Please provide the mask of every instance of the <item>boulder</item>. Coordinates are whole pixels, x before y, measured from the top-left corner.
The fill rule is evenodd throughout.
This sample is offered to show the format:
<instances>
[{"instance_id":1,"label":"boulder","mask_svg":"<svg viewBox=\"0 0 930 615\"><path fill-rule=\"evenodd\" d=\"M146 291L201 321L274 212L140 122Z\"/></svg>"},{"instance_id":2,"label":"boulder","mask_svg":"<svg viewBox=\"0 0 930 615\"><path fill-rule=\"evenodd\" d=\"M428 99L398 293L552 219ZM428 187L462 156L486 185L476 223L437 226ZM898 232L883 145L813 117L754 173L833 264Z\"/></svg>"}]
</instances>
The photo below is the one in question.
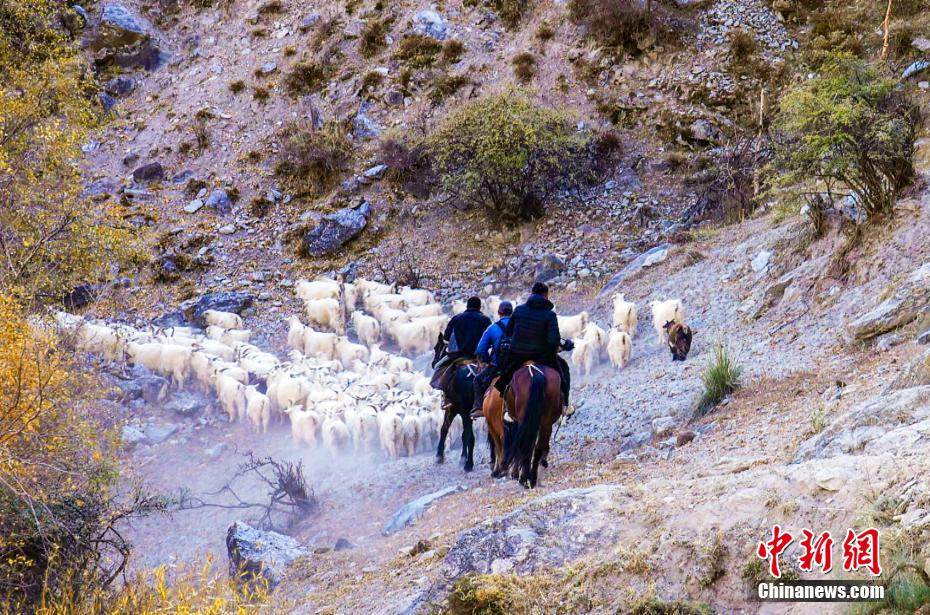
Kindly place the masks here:
<instances>
[{"instance_id":1,"label":"boulder","mask_svg":"<svg viewBox=\"0 0 930 615\"><path fill-rule=\"evenodd\" d=\"M851 453L874 455L912 450L916 446L925 446L930 443L930 384L900 390L870 398L839 415L820 433L802 442L797 449L795 461L804 461L846 455Z\"/></svg>"},{"instance_id":2,"label":"boulder","mask_svg":"<svg viewBox=\"0 0 930 615\"><path fill-rule=\"evenodd\" d=\"M133 448L139 445L148 444L148 440L145 434L135 426L127 424L122 427L121 434L121 440L124 445L129 448Z\"/></svg>"},{"instance_id":3,"label":"boulder","mask_svg":"<svg viewBox=\"0 0 930 615\"><path fill-rule=\"evenodd\" d=\"M364 101L360 107L358 112L353 120L353 134L356 138L364 140L372 139L378 137L381 133L381 126L367 114L370 104Z\"/></svg>"},{"instance_id":4,"label":"boulder","mask_svg":"<svg viewBox=\"0 0 930 615\"><path fill-rule=\"evenodd\" d=\"M308 231L303 239L301 248L304 255L311 257L316 257L330 255L336 253L345 245L361 233L367 224L370 211L370 205L364 201L360 206L353 208L344 208L322 217L318 224Z\"/></svg>"},{"instance_id":5,"label":"boulder","mask_svg":"<svg viewBox=\"0 0 930 615\"><path fill-rule=\"evenodd\" d=\"M618 541L627 527L619 510L630 498L624 486L606 484L592 487L563 490L536 499L508 514L488 520L459 534L444 559L439 577L424 597L426 602L439 603L453 583L464 575L509 572L520 575L549 572L567 565Z\"/></svg>"},{"instance_id":6,"label":"boulder","mask_svg":"<svg viewBox=\"0 0 930 615\"><path fill-rule=\"evenodd\" d=\"M211 310L230 312L239 314L253 304L254 298L250 293L229 291L225 292L208 293L197 299L186 301L180 305L180 311L188 322L193 323L198 327L205 328L206 324L203 317L204 312Z\"/></svg>"},{"instance_id":7,"label":"boulder","mask_svg":"<svg viewBox=\"0 0 930 615\"><path fill-rule=\"evenodd\" d=\"M754 272L761 272L768 269L773 253L767 250L761 250L751 261L751 266Z\"/></svg>"},{"instance_id":8,"label":"boulder","mask_svg":"<svg viewBox=\"0 0 930 615\"><path fill-rule=\"evenodd\" d=\"M551 280L567 270L567 266L564 260L557 255L550 253L545 254L537 265L535 271L535 282L547 282Z\"/></svg>"},{"instance_id":9,"label":"boulder","mask_svg":"<svg viewBox=\"0 0 930 615\"><path fill-rule=\"evenodd\" d=\"M168 327L187 326L188 322L180 310L178 310L166 314L151 320L152 324L161 327Z\"/></svg>"},{"instance_id":10,"label":"boulder","mask_svg":"<svg viewBox=\"0 0 930 615\"><path fill-rule=\"evenodd\" d=\"M795 481L811 494L816 494L822 491L836 492L843 491L845 496L852 497L864 490L875 490L879 492L883 489L884 473L897 469L892 455L843 455L826 459L820 459L787 466L781 471L790 479Z\"/></svg>"},{"instance_id":11,"label":"boulder","mask_svg":"<svg viewBox=\"0 0 930 615\"><path fill-rule=\"evenodd\" d=\"M130 380L120 381L118 385L122 392L122 398L123 402L141 398L148 403L155 403L163 399L168 387L168 382L166 379L156 375L142 375Z\"/></svg>"},{"instance_id":12,"label":"boulder","mask_svg":"<svg viewBox=\"0 0 930 615\"><path fill-rule=\"evenodd\" d=\"M702 143L721 143L723 140L723 135L718 127L706 119L698 119L691 124L689 128L689 139Z\"/></svg>"},{"instance_id":13,"label":"boulder","mask_svg":"<svg viewBox=\"0 0 930 615\"><path fill-rule=\"evenodd\" d=\"M921 59L912 63L906 67L901 76L901 79L907 79L913 76L921 73L929 68L930 68L930 60L926 59Z\"/></svg>"},{"instance_id":14,"label":"boulder","mask_svg":"<svg viewBox=\"0 0 930 615\"><path fill-rule=\"evenodd\" d=\"M382 534L386 536L394 533L410 525L420 518L432 504L441 499L454 493L463 491L467 488L459 484L458 486L451 486L443 489L420 497L405 504L393 514L382 530Z\"/></svg>"},{"instance_id":15,"label":"boulder","mask_svg":"<svg viewBox=\"0 0 930 615\"><path fill-rule=\"evenodd\" d=\"M113 97L120 97L125 96L131 93L136 89L136 81L130 77L124 76L118 76L104 84L104 90Z\"/></svg>"},{"instance_id":16,"label":"boulder","mask_svg":"<svg viewBox=\"0 0 930 615\"><path fill-rule=\"evenodd\" d=\"M286 575L287 567L297 558L307 555L308 551L293 538L276 532L259 530L241 521L237 521L228 528L226 539L230 577L241 583L253 585L257 581L267 584L268 588L273 590Z\"/></svg>"},{"instance_id":17,"label":"boulder","mask_svg":"<svg viewBox=\"0 0 930 615\"><path fill-rule=\"evenodd\" d=\"M121 4L115 3L105 4L102 9L99 21L90 41L90 48L94 51L99 51L105 49L115 50L133 46L148 41L151 35L151 28L143 19Z\"/></svg>"},{"instance_id":18,"label":"boulder","mask_svg":"<svg viewBox=\"0 0 930 615\"><path fill-rule=\"evenodd\" d=\"M166 403L163 408L165 412L169 412L184 417L191 418L201 413L205 406L205 401L201 398L192 394L184 392L179 392L175 397Z\"/></svg>"},{"instance_id":19,"label":"boulder","mask_svg":"<svg viewBox=\"0 0 930 615\"><path fill-rule=\"evenodd\" d=\"M210 193L204 204L208 207L213 209L222 214L230 213L232 206L232 201L225 190L217 189Z\"/></svg>"},{"instance_id":20,"label":"boulder","mask_svg":"<svg viewBox=\"0 0 930 615\"><path fill-rule=\"evenodd\" d=\"M149 444L159 444L165 441L180 430L180 426L175 424L152 424L145 427L143 431Z\"/></svg>"},{"instance_id":21,"label":"boulder","mask_svg":"<svg viewBox=\"0 0 930 615\"><path fill-rule=\"evenodd\" d=\"M439 13L433 10L422 10L415 15L414 20L414 28L417 33L429 36L441 41L446 38L448 28Z\"/></svg>"},{"instance_id":22,"label":"boulder","mask_svg":"<svg viewBox=\"0 0 930 615\"><path fill-rule=\"evenodd\" d=\"M864 341L913 322L919 318L930 315L930 261L910 273L904 282L895 289L890 297L871 310L860 316L848 325L848 330L854 341Z\"/></svg>"},{"instance_id":23,"label":"boulder","mask_svg":"<svg viewBox=\"0 0 930 615\"><path fill-rule=\"evenodd\" d=\"M165 172L163 166L158 162L151 162L136 168L133 172L133 180L138 183L145 183L155 181L163 181L165 177Z\"/></svg>"}]
</instances>

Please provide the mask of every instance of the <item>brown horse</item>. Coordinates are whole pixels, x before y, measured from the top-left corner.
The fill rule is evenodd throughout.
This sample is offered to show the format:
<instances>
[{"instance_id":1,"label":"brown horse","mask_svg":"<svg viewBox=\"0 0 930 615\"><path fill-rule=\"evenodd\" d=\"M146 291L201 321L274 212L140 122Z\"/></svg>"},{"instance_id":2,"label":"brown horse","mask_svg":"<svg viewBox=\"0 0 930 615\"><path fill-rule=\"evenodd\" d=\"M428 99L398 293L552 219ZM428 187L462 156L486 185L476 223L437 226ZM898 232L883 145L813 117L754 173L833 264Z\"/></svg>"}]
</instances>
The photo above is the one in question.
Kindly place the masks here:
<instances>
[{"instance_id":1,"label":"brown horse","mask_svg":"<svg viewBox=\"0 0 930 615\"><path fill-rule=\"evenodd\" d=\"M529 362L516 370L507 393L507 404L514 422L509 426L505 425L502 400L495 387L491 387L484 399L483 410L487 421L488 435L492 453L492 476L500 477L509 471L524 487L534 488L538 481L538 467L548 456L553 425L560 419L562 408L562 398L559 373L554 369Z\"/></svg>"}]
</instances>

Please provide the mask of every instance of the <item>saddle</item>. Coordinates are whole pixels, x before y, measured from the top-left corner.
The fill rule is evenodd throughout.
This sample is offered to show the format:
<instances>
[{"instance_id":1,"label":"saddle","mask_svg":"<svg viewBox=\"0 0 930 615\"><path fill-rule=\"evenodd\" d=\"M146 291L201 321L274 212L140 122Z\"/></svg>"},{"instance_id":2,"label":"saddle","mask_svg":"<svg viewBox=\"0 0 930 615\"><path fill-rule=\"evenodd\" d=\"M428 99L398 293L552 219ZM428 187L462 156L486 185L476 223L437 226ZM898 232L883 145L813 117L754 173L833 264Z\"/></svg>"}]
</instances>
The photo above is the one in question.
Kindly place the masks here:
<instances>
[{"instance_id":1,"label":"saddle","mask_svg":"<svg viewBox=\"0 0 930 615\"><path fill-rule=\"evenodd\" d=\"M506 423L515 423L515 420L510 412L510 409L507 402L509 392L511 391L512 383L512 376L510 383L509 381L504 390L502 397L503 407L503 421ZM515 370L513 375L515 375L520 369L527 368L532 372L534 370L541 372L541 370L535 361L525 361L520 367Z\"/></svg>"},{"instance_id":2,"label":"saddle","mask_svg":"<svg viewBox=\"0 0 930 615\"><path fill-rule=\"evenodd\" d=\"M441 391L445 389L459 367L468 366L471 368L471 378L477 374L476 364L474 359L464 358L459 358L449 363L439 366L432 375L430 383L431 387Z\"/></svg>"}]
</instances>

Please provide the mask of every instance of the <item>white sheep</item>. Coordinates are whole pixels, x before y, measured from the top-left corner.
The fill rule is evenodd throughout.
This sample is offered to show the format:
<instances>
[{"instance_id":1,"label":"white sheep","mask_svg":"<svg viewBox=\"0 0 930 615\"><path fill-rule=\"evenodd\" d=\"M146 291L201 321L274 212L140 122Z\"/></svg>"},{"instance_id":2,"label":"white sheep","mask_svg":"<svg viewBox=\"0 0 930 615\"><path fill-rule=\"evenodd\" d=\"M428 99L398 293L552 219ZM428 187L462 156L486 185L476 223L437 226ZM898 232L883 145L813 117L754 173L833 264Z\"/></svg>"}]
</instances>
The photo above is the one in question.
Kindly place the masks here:
<instances>
[{"instance_id":1,"label":"white sheep","mask_svg":"<svg viewBox=\"0 0 930 615\"><path fill-rule=\"evenodd\" d=\"M399 293L403 298L407 306L424 306L433 302L434 298L430 291L423 289L416 289L408 287L402 287L399 292Z\"/></svg>"},{"instance_id":2,"label":"white sheep","mask_svg":"<svg viewBox=\"0 0 930 615\"><path fill-rule=\"evenodd\" d=\"M363 298L372 295L380 295L393 293L395 289L395 285L386 284L359 278L355 280L354 284L356 288L361 294Z\"/></svg>"},{"instance_id":3,"label":"white sheep","mask_svg":"<svg viewBox=\"0 0 930 615\"><path fill-rule=\"evenodd\" d=\"M592 343L599 352L603 350L606 345L608 339L608 335L606 331L593 322L589 322L584 331L581 337L586 340Z\"/></svg>"},{"instance_id":4,"label":"white sheep","mask_svg":"<svg viewBox=\"0 0 930 615\"><path fill-rule=\"evenodd\" d=\"M158 372L162 375L166 377L170 376L175 385L180 388L185 382L190 371L190 365L192 354L192 350L188 347L176 344L163 344L161 350L159 358L159 367Z\"/></svg>"},{"instance_id":5,"label":"white sheep","mask_svg":"<svg viewBox=\"0 0 930 615\"><path fill-rule=\"evenodd\" d=\"M421 434L421 425L417 417L411 414L406 414L402 420L402 447L408 457L415 455L418 447Z\"/></svg>"},{"instance_id":6,"label":"white sheep","mask_svg":"<svg viewBox=\"0 0 930 615\"><path fill-rule=\"evenodd\" d=\"M328 329L339 333L343 333L343 328L342 307L337 299L327 298L305 301L305 309L308 320L312 325Z\"/></svg>"},{"instance_id":7,"label":"white sheep","mask_svg":"<svg viewBox=\"0 0 930 615\"><path fill-rule=\"evenodd\" d=\"M370 348L373 345L379 342L381 335L381 325L378 320L359 311L353 311L351 317L352 322L359 340Z\"/></svg>"},{"instance_id":8,"label":"white sheep","mask_svg":"<svg viewBox=\"0 0 930 615\"><path fill-rule=\"evenodd\" d=\"M451 308L452 315L456 315L463 312L467 309L467 302L464 300L457 300L452 301Z\"/></svg>"},{"instance_id":9,"label":"white sheep","mask_svg":"<svg viewBox=\"0 0 930 615\"><path fill-rule=\"evenodd\" d=\"M574 341L575 346L571 356L571 360L574 367L586 374L590 374L599 357L595 342L591 340L577 337Z\"/></svg>"},{"instance_id":10,"label":"white sheep","mask_svg":"<svg viewBox=\"0 0 930 615\"><path fill-rule=\"evenodd\" d=\"M357 449L363 451L370 452L375 445L379 437L379 428L378 415L375 409L370 406L361 406L356 413L357 433Z\"/></svg>"},{"instance_id":11,"label":"white sheep","mask_svg":"<svg viewBox=\"0 0 930 615\"><path fill-rule=\"evenodd\" d=\"M342 288L343 290L343 303L346 311L351 311L356 309L358 303L359 291L355 285L350 283L345 283Z\"/></svg>"},{"instance_id":12,"label":"white sheep","mask_svg":"<svg viewBox=\"0 0 930 615\"><path fill-rule=\"evenodd\" d=\"M249 342L251 335L251 331L243 329L227 329L214 325L208 325L206 330L207 336L211 339L219 341L229 346L233 346L238 342Z\"/></svg>"},{"instance_id":13,"label":"white sheep","mask_svg":"<svg viewBox=\"0 0 930 615\"><path fill-rule=\"evenodd\" d=\"M355 361L367 362L369 355L369 351L365 346L351 342L348 338L343 337L339 337L335 346L335 357L342 365L344 369L350 369Z\"/></svg>"},{"instance_id":14,"label":"white sheep","mask_svg":"<svg viewBox=\"0 0 930 615\"><path fill-rule=\"evenodd\" d=\"M216 388L217 396L222 406L228 415L230 423L234 422L245 414L246 402L245 393L246 387L241 383L222 373L218 373L216 379Z\"/></svg>"},{"instance_id":15,"label":"white sheep","mask_svg":"<svg viewBox=\"0 0 930 615\"><path fill-rule=\"evenodd\" d=\"M444 314L439 315L419 318L410 322L420 323L426 326L429 332L428 336L430 340L429 348L435 340L444 330L450 318Z\"/></svg>"},{"instance_id":16,"label":"white sheep","mask_svg":"<svg viewBox=\"0 0 930 615\"><path fill-rule=\"evenodd\" d=\"M412 319L426 317L443 315L443 310L441 305L437 303L430 303L423 305L411 305L406 311L408 317Z\"/></svg>"},{"instance_id":17,"label":"white sheep","mask_svg":"<svg viewBox=\"0 0 930 615\"><path fill-rule=\"evenodd\" d=\"M420 321L410 323L391 323L389 327L389 332L394 338L401 352L407 353L415 356L428 350L432 347L435 337L431 332L427 325Z\"/></svg>"},{"instance_id":18,"label":"white sheep","mask_svg":"<svg viewBox=\"0 0 930 615\"><path fill-rule=\"evenodd\" d=\"M204 320L207 324L217 326L226 329L243 329L243 321L241 317L234 313L226 312L215 310L208 310L203 313Z\"/></svg>"},{"instance_id":19,"label":"white sheep","mask_svg":"<svg viewBox=\"0 0 930 615\"><path fill-rule=\"evenodd\" d=\"M664 328L666 323L672 321L681 324L685 324L685 314L683 305L681 299L670 299L662 301L658 300L651 302L652 318L653 326L656 331L658 340L660 346L665 346L667 342L667 330Z\"/></svg>"},{"instance_id":20,"label":"white sheep","mask_svg":"<svg viewBox=\"0 0 930 615\"><path fill-rule=\"evenodd\" d=\"M491 295L482 302L483 312L484 314L493 320L497 319L499 307L503 300L499 295Z\"/></svg>"},{"instance_id":21,"label":"white sheep","mask_svg":"<svg viewBox=\"0 0 930 615\"><path fill-rule=\"evenodd\" d=\"M338 337L335 333L329 332L316 331L307 326L304 331L304 347L303 352L308 356L322 359L333 360L335 356L335 349Z\"/></svg>"},{"instance_id":22,"label":"white sheep","mask_svg":"<svg viewBox=\"0 0 930 615\"><path fill-rule=\"evenodd\" d=\"M253 386L246 386L244 391L246 403L246 415L255 429L263 433L267 433L271 415L270 401L266 395L260 392Z\"/></svg>"},{"instance_id":23,"label":"white sheep","mask_svg":"<svg viewBox=\"0 0 930 615\"><path fill-rule=\"evenodd\" d=\"M323 421L321 432L323 442L326 447L334 457L347 448L351 442L351 435L347 426L342 420L334 416L326 416Z\"/></svg>"},{"instance_id":24,"label":"white sheep","mask_svg":"<svg viewBox=\"0 0 930 615\"><path fill-rule=\"evenodd\" d=\"M231 361L235 360L235 351L229 346L219 341L207 338L203 338L196 340L193 346L193 350L199 350L221 358L227 361Z\"/></svg>"},{"instance_id":25,"label":"white sheep","mask_svg":"<svg viewBox=\"0 0 930 615\"><path fill-rule=\"evenodd\" d=\"M393 411L388 410L379 414L379 439L382 447L389 458L397 458L403 443L403 430L401 417Z\"/></svg>"},{"instance_id":26,"label":"white sheep","mask_svg":"<svg viewBox=\"0 0 930 615\"><path fill-rule=\"evenodd\" d=\"M621 370L630 360L632 349L632 345L631 336L625 331L614 328L609 333L607 348L607 354L613 366Z\"/></svg>"},{"instance_id":27,"label":"white sheep","mask_svg":"<svg viewBox=\"0 0 930 615\"><path fill-rule=\"evenodd\" d=\"M337 281L323 278L312 281L300 280L295 284L295 294L306 303L317 300L324 299L338 299L340 295L340 286Z\"/></svg>"},{"instance_id":28,"label":"white sheep","mask_svg":"<svg viewBox=\"0 0 930 615\"><path fill-rule=\"evenodd\" d=\"M626 331L631 338L635 335L635 331L638 323L638 311L635 303L631 302L625 300L624 294L620 293L613 297L613 327Z\"/></svg>"},{"instance_id":29,"label":"white sheep","mask_svg":"<svg viewBox=\"0 0 930 615\"><path fill-rule=\"evenodd\" d=\"M162 348L162 344L155 342L143 343L129 342L126 346L126 352L132 363L141 365L153 372L158 372L160 365L160 357Z\"/></svg>"},{"instance_id":30,"label":"white sheep","mask_svg":"<svg viewBox=\"0 0 930 615\"><path fill-rule=\"evenodd\" d=\"M295 442L307 444L311 446L315 446L317 441L317 436L321 421L319 414L314 411L306 410L300 406L297 405L284 408L283 412L288 416L290 421L292 438Z\"/></svg>"},{"instance_id":31,"label":"white sheep","mask_svg":"<svg viewBox=\"0 0 930 615\"><path fill-rule=\"evenodd\" d=\"M291 348L304 352L305 348L304 335L306 327L297 316L293 315L287 319L288 324L287 345Z\"/></svg>"},{"instance_id":32,"label":"white sheep","mask_svg":"<svg viewBox=\"0 0 930 615\"><path fill-rule=\"evenodd\" d=\"M583 311L578 314L573 316L558 316L558 323L560 334L563 339L576 338L581 337L589 321L589 315L587 311Z\"/></svg>"}]
</instances>

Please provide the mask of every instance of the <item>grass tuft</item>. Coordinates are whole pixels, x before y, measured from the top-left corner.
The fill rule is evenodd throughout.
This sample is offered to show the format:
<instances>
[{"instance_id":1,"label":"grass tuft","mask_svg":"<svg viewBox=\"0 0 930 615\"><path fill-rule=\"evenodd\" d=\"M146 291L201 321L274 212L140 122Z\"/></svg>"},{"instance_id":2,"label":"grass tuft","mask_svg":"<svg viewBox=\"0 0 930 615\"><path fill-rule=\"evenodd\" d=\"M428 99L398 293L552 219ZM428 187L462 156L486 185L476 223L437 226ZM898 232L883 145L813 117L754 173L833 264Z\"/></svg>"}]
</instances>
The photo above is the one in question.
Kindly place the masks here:
<instances>
[{"instance_id":1,"label":"grass tuft","mask_svg":"<svg viewBox=\"0 0 930 615\"><path fill-rule=\"evenodd\" d=\"M742 367L735 363L728 348L721 344L716 344L713 355L702 376L705 388L698 407L699 413L703 415L709 412L739 387L739 381L742 371Z\"/></svg>"}]
</instances>

